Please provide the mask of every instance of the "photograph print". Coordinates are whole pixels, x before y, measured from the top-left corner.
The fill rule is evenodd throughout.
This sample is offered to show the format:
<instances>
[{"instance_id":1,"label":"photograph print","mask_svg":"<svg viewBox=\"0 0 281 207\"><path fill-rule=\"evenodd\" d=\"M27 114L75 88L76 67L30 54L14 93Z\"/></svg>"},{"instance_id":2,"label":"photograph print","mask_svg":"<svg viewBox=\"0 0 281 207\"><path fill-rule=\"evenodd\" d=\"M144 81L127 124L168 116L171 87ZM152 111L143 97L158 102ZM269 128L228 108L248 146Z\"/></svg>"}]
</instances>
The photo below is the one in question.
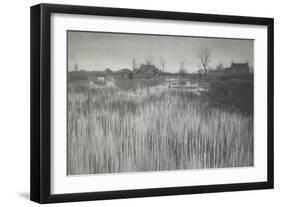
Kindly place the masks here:
<instances>
[{"instance_id":1,"label":"photograph print","mask_svg":"<svg viewBox=\"0 0 281 207\"><path fill-rule=\"evenodd\" d=\"M253 131L254 95L253 83L254 71L254 39L245 39L145 34L112 33L108 32L85 31L67 31L67 175L78 175L166 171L202 169L254 167L254 135Z\"/></svg>"}]
</instances>

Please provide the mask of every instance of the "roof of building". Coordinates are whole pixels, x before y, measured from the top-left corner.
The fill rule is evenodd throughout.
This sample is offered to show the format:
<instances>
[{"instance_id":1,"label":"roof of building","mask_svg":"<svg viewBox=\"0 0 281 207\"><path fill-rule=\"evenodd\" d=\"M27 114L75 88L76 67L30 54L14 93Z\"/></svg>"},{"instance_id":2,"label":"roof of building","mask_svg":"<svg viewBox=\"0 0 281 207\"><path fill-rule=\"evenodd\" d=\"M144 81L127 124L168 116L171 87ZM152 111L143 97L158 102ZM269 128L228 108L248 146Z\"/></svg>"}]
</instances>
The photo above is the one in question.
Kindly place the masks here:
<instances>
[{"instance_id":1,"label":"roof of building","mask_svg":"<svg viewBox=\"0 0 281 207\"><path fill-rule=\"evenodd\" d=\"M142 64L136 71L137 74L146 73L158 73L160 71L155 65L151 64Z\"/></svg>"},{"instance_id":2,"label":"roof of building","mask_svg":"<svg viewBox=\"0 0 281 207\"><path fill-rule=\"evenodd\" d=\"M105 74L112 74L113 73L111 69L110 68L106 68L104 71Z\"/></svg>"},{"instance_id":3,"label":"roof of building","mask_svg":"<svg viewBox=\"0 0 281 207\"><path fill-rule=\"evenodd\" d=\"M129 69L126 68L122 69L116 72L117 73L134 73Z\"/></svg>"},{"instance_id":4,"label":"roof of building","mask_svg":"<svg viewBox=\"0 0 281 207\"><path fill-rule=\"evenodd\" d=\"M247 63L236 63L232 62L231 67L232 68L239 69L243 69L241 70L245 69L249 69L249 65L247 61Z\"/></svg>"}]
</instances>

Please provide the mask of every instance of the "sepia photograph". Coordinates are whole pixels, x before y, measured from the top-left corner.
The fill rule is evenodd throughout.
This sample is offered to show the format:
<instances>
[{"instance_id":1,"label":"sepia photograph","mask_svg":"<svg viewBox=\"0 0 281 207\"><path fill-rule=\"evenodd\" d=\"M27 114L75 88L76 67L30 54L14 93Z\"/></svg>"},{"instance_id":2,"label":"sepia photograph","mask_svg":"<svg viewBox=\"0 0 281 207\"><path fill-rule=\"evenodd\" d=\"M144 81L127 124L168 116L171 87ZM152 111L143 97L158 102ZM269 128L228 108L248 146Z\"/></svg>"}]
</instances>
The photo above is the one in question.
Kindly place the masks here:
<instances>
[{"instance_id":1,"label":"sepia photograph","mask_svg":"<svg viewBox=\"0 0 281 207\"><path fill-rule=\"evenodd\" d=\"M233 38L184 36L151 34L141 34L67 30L67 176L80 175L117 173L126 173L205 169L254 167L254 161L254 40Z\"/></svg>"}]
</instances>

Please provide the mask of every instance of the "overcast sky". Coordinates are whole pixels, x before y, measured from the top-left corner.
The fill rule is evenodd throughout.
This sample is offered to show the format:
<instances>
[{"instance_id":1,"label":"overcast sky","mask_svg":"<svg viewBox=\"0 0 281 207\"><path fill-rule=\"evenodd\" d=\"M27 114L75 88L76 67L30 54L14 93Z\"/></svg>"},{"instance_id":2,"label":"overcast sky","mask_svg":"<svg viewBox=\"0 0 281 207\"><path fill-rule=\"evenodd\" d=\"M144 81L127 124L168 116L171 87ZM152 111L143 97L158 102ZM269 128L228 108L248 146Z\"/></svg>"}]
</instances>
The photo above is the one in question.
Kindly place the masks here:
<instances>
[{"instance_id":1,"label":"overcast sky","mask_svg":"<svg viewBox=\"0 0 281 207\"><path fill-rule=\"evenodd\" d=\"M180 61L185 61L185 67L188 72L194 72L198 70L198 65L200 62L198 56L198 49L208 47L211 51L212 58L210 63L210 67L215 68L217 64L221 62L225 67L229 67L232 60L235 62L249 62L250 66L253 67L253 47L254 41L250 40L232 39L187 37L129 34L90 32L80 32L68 31L68 70L74 70L74 65L78 64L79 69L92 70L102 70L109 68L115 71L124 68L132 69L132 58L136 59L137 64L143 63L147 57L152 57L154 65L159 66L160 58L164 56L166 63L165 71L172 72L178 72Z\"/></svg>"}]
</instances>

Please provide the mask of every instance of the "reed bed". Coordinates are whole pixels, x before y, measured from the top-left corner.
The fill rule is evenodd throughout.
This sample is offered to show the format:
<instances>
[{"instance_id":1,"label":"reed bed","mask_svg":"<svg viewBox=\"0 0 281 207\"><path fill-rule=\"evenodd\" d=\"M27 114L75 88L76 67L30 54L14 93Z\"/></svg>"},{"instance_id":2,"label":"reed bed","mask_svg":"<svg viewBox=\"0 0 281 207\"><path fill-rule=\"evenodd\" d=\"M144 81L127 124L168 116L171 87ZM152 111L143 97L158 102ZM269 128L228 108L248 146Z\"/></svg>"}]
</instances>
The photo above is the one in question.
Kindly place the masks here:
<instances>
[{"instance_id":1,"label":"reed bed","mask_svg":"<svg viewBox=\"0 0 281 207\"><path fill-rule=\"evenodd\" d=\"M254 159L253 154L253 120L252 116L209 107L207 102L199 96L180 90L161 90L149 93L145 90L122 90L114 87L84 88L77 90L69 85L68 98L68 111L67 170L68 175L132 172L157 171L188 169L223 168L253 166Z\"/></svg>"}]
</instances>

